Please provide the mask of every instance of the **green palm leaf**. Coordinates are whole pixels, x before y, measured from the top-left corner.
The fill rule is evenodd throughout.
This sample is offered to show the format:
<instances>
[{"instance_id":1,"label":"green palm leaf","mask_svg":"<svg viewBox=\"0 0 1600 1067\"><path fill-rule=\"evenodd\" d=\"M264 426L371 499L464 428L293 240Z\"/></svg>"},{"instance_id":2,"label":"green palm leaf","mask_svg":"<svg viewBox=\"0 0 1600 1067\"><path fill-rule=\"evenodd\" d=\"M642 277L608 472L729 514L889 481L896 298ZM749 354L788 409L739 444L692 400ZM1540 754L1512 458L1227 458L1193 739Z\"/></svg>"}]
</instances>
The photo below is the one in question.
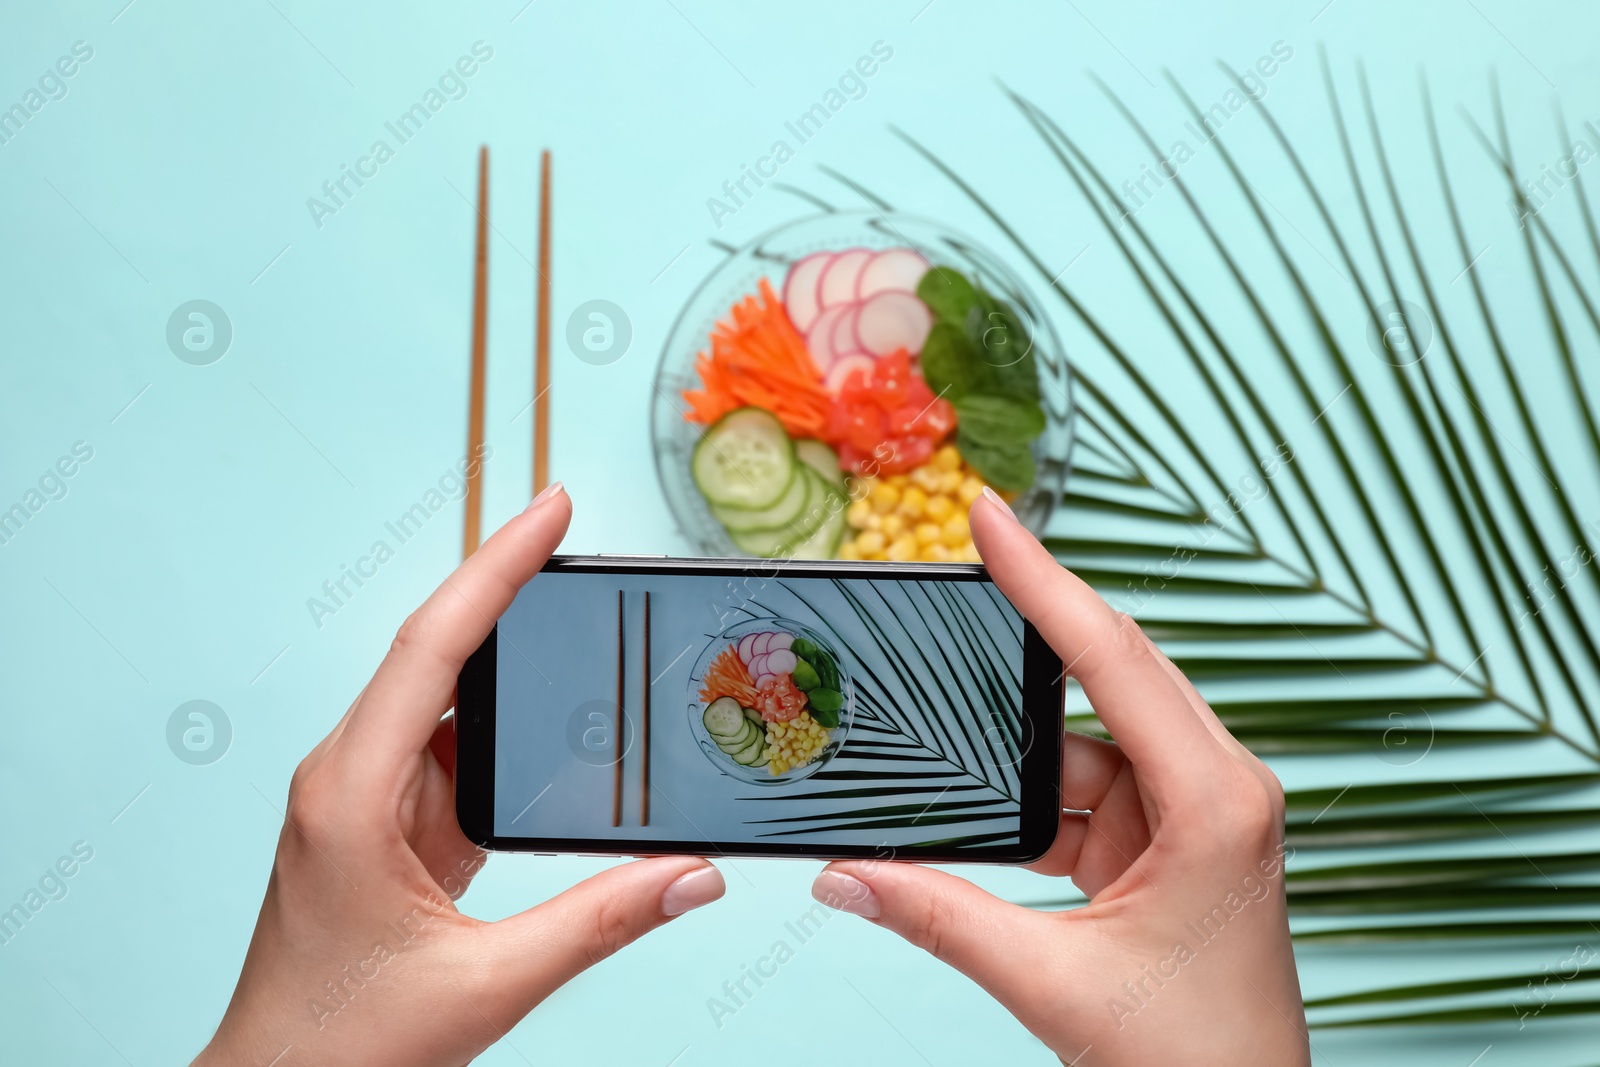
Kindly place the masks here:
<instances>
[{"instance_id":1,"label":"green palm leaf","mask_svg":"<svg viewBox=\"0 0 1600 1067\"><path fill-rule=\"evenodd\" d=\"M754 617L792 617L830 636L838 646L867 652L851 666L856 718L843 748L828 765L785 793L771 816L748 819L763 838L881 834L886 845L904 840L927 841L929 827L947 827L956 832L939 840L944 847L959 848L1017 840L1014 814L1020 793L1019 766L1026 739L1019 711L1021 680L1004 648L1021 638L1014 612L1002 611L982 586L930 587L920 582L872 583L836 580L831 585L847 608L843 611L823 612L799 586L779 579L770 593L751 600L743 610ZM796 808L796 798L806 801L807 815L779 814ZM740 800L758 805L775 797L758 793ZM972 714L953 716L943 713L947 707L969 708ZM996 637L997 626L1010 629L1008 641Z\"/></svg>"},{"instance_id":2,"label":"green palm leaf","mask_svg":"<svg viewBox=\"0 0 1600 1067\"><path fill-rule=\"evenodd\" d=\"M1049 110L1007 89L1022 135L1038 142L1031 164L1059 169L1062 195L1082 204L1131 283L1123 304L1096 308L1048 266L1049 225L1010 219L943 154L904 131L897 133L1035 273L1087 344L1073 355L1075 468L1044 541L1058 558L1131 613L1194 680L1241 741L1274 760L1287 792L1290 918L1307 976L1329 946L1358 945L1375 960L1416 961L1440 973L1438 980L1360 989L1309 1001L1314 1026L1461 1025L1516 1020L1504 997L1532 978L1526 953L1600 941L1600 727L1600 567L1571 561L1594 553L1598 528L1575 503L1592 501L1600 454L1594 369L1579 342L1600 340L1600 305L1574 251L1600 262L1600 230L1580 179L1570 192L1583 225L1564 229L1533 210L1518 185L1504 110L1494 89L1492 137L1469 115L1463 125L1527 217L1518 252L1537 313L1524 323L1473 265L1488 238L1470 231L1456 199L1453 165L1425 82L1419 95L1428 144L1422 159L1398 169L1363 73L1356 78L1358 107L1346 107L1325 57L1327 130L1343 169L1313 171L1264 101L1250 107L1291 177L1288 190L1266 189L1256 161L1208 141L1243 218L1179 174L1169 182L1219 270L1185 276L1189 235L1164 233L1124 210L1097 162ZM1321 260L1344 278L1369 322L1409 299L1428 316L1438 342L1419 362L1387 366L1367 358L1329 312L1334 296L1311 282L1295 254L1312 240L1276 207L1286 194L1307 205L1333 255ZM1295 457L1258 500L1231 513L1218 507L1235 488L1224 474L1283 443ZM1134 305L1171 340L1168 352L1135 354L1115 329ZM1590 967L1577 985L1527 1021L1600 1013ZM1297 780L1295 755L1336 756L1348 777ZM1150 152L1162 153L1134 112L1102 84L1111 105ZM1466 943L1493 973L1461 979L1450 951ZM1173 396L1160 359L1186 367L1199 388ZM889 212L891 199L831 171L855 199ZM917 796L977 808L978 793L946 794L931 780ZM1066 727L1103 735L1089 708L1070 706ZM1433 234L1412 215L1426 199L1446 220ZM904 710L882 706L867 719L898 731ZM1536 384L1535 362L1562 384L1559 396ZM860 804L842 819L899 818ZM1179 548L1194 554L1175 574L1160 570ZM1035 907L1075 907L1082 899L1066 892ZM1168 79L1189 115L1200 114L1180 84ZM1538 771L1508 775L1507 755Z\"/></svg>"}]
</instances>

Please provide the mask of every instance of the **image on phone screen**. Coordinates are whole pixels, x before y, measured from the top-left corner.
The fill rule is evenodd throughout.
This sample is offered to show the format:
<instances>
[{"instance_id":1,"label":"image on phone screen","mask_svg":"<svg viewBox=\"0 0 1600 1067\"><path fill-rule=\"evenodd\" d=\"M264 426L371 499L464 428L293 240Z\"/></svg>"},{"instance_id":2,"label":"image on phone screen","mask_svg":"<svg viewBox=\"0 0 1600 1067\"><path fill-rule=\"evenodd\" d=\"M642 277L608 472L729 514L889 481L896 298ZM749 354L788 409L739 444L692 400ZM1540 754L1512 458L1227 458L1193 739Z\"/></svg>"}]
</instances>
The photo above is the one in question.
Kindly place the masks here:
<instances>
[{"instance_id":1,"label":"image on phone screen","mask_svg":"<svg viewBox=\"0 0 1600 1067\"><path fill-rule=\"evenodd\" d=\"M1033 679L1034 702L1047 704L1045 732L1027 712L1029 626L991 583L970 572L957 577L882 577L789 566L774 574L609 571L595 570L545 570L522 590L468 670L492 675L492 744L463 746L493 764L487 811L472 816L496 843L575 848L819 855L918 854L1009 860L1036 855L1041 820L1024 819L1036 796L1055 793L1060 676ZM1047 800L1049 832L1060 807ZM1045 786L1033 779L1035 765L1045 767ZM463 700L490 687L474 681Z\"/></svg>"}]
</instances>

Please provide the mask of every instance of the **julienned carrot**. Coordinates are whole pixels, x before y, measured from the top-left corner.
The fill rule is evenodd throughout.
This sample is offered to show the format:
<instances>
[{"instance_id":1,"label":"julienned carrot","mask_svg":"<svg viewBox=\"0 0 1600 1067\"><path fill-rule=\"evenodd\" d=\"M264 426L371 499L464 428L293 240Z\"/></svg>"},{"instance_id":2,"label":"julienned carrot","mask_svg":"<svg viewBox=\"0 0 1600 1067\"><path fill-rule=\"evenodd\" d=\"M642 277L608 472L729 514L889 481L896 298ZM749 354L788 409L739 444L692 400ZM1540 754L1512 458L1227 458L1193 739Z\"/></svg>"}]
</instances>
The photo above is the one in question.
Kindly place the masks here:
<instances>
[{"instance_id":1,"label":"julienned carrot","mask_svg":"<svg viewBox=\"0 0 1600 1067\"><path fill-rule=\"evenodd\" d=\"M700 691L700 698L708 704L723 695L731 697L747 708L752 705L757 693L747 669L739 657L735 646L729 645L715 658L705 673L703 687Z\"/></svg>"},{"instance_id":2,"label":"julienned carrot","mask_svg":"<svg viewBox=\"0 0 1600 1067\"><path fill-rule=\"evenodd\" d=\"M728 319L718 323L711 336L710 350L699 353L695 364L704 388L682 393L691 410L684 416L691 422L710 424L740 406L758 406L774 413L793 437L818 437L828 416L829 400L820 372L766 277L759 281L759 297L747 296L732 308Z\"/></svg>"}]
</instances>

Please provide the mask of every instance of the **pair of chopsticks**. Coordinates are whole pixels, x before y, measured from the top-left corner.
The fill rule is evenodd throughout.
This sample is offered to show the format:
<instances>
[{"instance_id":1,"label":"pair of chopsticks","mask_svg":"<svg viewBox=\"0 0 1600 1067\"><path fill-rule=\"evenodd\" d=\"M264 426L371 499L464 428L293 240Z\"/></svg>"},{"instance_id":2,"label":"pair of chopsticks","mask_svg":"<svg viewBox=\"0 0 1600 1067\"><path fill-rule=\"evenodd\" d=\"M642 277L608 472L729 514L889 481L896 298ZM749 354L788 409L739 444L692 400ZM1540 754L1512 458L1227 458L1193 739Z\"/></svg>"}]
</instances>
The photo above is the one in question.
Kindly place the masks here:
<instances>
[{"instance_id":1,"label":"pair of chopsticks","mask_svg":"<svg viewBox=\"0 0 1600 1067\"><path fill-rule=\"evenodd\" d=\"M463 546L463 560L477 550L482 540L482 462L486 400L488 235L489 227L489 158L487 146L480 148L473 298L469 400L468 459ZM549 416L551 299L550 267L551 197L551 153L547 150L541 153L540 195L536 299L532 492L535 496L549 485ZM623 592L618 590L618 612L616 732L617 757L614 766L612 826L621 826L624 752L626 747L624 689L625 662ZM641 781L640 824L649 825L650 785L650 597L644 593L643 680L641 702Z\"/></svg>"},{"instance_id":2,"label":"pair of chopsticks","mask_svg":"<svg viewBox=\"0 0 1600 1067\"><path fill-rule=\"evenodd\" d=\"M471 366L469 392L468 462L462 559L471 555L481 544L482 462L486 392L487 296L489 209L488 182L489 164L488 147L480 147L471 344ZM551 293L550 289L551 153L544 150L541 161L536 310L532 494L536 495L548 485Z\"/></svg>"},{"instance_id":3,"label":"pair of chopsticks","mask_svg":"<svg viewBox=\"0 0 1600 1067\"><path fill-rule=\"evenodd\" d=\"M643 605L643 624L640 743L641 749L641 777L640 826L648 826L650 813L651 693L650 654L650 593L645 591ZM623 757L626 747L625 724L625 681L626 665L624 631L624 593L619 588L617 606L617 689L615 731L618 758L614 761L612 827L621 826L624 773Z\"/></svg>"}]
</instances>

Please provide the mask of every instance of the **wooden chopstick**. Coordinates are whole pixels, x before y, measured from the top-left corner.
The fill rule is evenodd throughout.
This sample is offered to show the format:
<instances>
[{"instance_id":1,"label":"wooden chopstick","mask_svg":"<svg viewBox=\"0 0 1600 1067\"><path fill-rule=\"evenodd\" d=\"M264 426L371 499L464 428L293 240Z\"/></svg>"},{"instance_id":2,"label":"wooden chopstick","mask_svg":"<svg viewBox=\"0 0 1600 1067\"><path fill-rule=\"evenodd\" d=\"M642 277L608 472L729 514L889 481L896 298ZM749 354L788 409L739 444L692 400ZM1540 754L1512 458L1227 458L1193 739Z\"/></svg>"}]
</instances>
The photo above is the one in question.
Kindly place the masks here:
<instances>
[{"instance_id":1,"label":"wooden chopstick","mask_svg":"<svg viewBox=\"0 0 1600 1067\"><path fill-rule=\"evenodd\" d=\"M641 780L641 826L649 826L650 796L650 744L651 710L650 623L650 593L645 591L643 603L643 622L641 720L640 734L642 767Z\"/></svg>"},{"instance_id":2,"label":"wooden chopstick","mask_svg":"<svg viewBox=\"0 0 1600 1067\"><path fill-rule=\"evenodd\" d=\"M619 588L617 596L617 689L616 693L615 744L612 827L621 826L623 781L623 756L626 748L624 698L625 682L624 613L624 593Z\"/></svg>"},{"instance_id":3,"label":"wooden chopstick","mask_svg":"<svg viewBox=\"0 0 1600 1067\"><path fill-rule=\"evenodd\" d=\"M482 489L482 449L484 438L486 366L488 236L488 147L483 145L480 149L471 346L471 365L469 395L469 417L463 550L463 560L474 553L481 541Z\"/></svg>"},{"instance_id":4,"label":"wooden chopstick","mask_svg":"<svg viewBox=\"0 0 1600 1067\"><path fill-rule=\"evenodd\" d=\"M550 271L551 209L551 154L547 149L541 156L535 347L535 390L533 430L533 492L535 496L549 484L549 416L551 297Z\"/></svg>"}]
</instances>

